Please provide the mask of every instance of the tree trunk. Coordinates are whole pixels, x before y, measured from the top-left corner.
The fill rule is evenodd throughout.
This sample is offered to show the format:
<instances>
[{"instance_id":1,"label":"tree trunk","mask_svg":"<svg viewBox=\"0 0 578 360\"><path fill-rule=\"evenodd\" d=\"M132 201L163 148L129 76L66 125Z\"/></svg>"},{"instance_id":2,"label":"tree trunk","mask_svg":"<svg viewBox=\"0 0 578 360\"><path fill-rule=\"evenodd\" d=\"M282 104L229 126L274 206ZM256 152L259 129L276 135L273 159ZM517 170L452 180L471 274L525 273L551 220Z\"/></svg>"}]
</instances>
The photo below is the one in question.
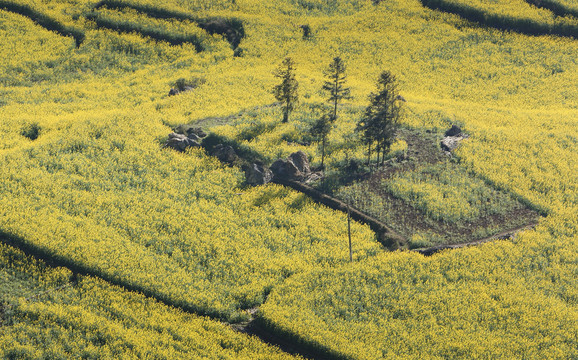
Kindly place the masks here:
<instances>
[{"instance_id":1,"label":"tree trunk","mask_svg":"<svg viewBox=\"0 0 578 360\"><path fill-rule=\"evenodd\" d=\"M325 153L326 137L323 137L322 144L322 157L321 168L324 169L324 163Z\"/></svg>"},{"instance_id":2,"label":"tree trunk","mask_svg":"<svg viewBox=\"0 0 578 360\"><path fill-rule=\"evenodd\" d=\"M371 144L369 141L368 146L368 159L367 166L370 166L371 154Z\"/></svg>"}]
</instances>

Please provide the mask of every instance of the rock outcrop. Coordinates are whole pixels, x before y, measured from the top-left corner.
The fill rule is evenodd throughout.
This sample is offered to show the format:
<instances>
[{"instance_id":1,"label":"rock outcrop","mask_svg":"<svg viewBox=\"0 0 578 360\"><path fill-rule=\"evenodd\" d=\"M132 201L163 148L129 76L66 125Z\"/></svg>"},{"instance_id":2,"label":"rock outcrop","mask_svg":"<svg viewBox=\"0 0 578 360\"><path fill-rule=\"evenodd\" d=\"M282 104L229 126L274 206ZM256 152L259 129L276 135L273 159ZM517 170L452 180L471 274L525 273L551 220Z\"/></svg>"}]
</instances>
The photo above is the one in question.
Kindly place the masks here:
<instances>
[{"instance_id":1,"label":"rock outcrop","mask_svg":"<svg viewBox=\"0 0 578 360\"><path fill-rule=\"evenodd\" d=\"M441 141L440 145L443 151L449 154L458 147L461 141L469 137L469 135L463 133L459 127L453 124L452 127L446 131L445 136Z\"/></svg>"},{"instance_id":2,"label":"rock outcrop","mask_svg":"<svg viewBox=\"0 0 578 360\"><path fill-rule=\"evenodd\" d=\"M247 184L255 186L264 185L272 181L273 177L273 172L262 163L258 162L259 163L254 163L249 166L245 170L246 180Z\"/></svg>"},{"instance_id":3,"label":"rock outcrop","mask_svg":"<svg viewBox=\"0 0 578 360\"><path fill-rule=\"evenodd\" d=\"M218 144L211 150L211 155L216 157L221 161L226 163L231 164L236 161L238 157L234 149L229 145Z\"/></svg>"},{"instance_id":4,"label":"rock outcrop","mask_svg":"<svg viewBox=\"0 0 578 360\"><path fill-rule=\"evenodd\" d=\"M169 147L181 152L185 151L188 147L200 147L201 139L197 136L193 134L192 136L187 136L183 134L179 134L174 132L169 134L167 142L165 143L165 147Z\"/></svg>"},{"instance_id":5,"label":"rock outcrop","mask_svg":"<svg viewBox=\"0 0 578 360\"><path fill-rule=\"evenodd\" d=\"M303 151L299 151L292 154L286 159L278 159L270 167L276 180L285 180L307 182L313 181L321 178L323 176L319 173L315 173L311 171L310 164L307 156Z\"/></svg>"},{"instance_id":6,"label":"rock outcrop","mask_svg":"<svg viewBox=\"0 0 578 360\"><path fill-rule=\"evenodd\" d=\"M197 126L185 124L183 124L178 126L173 129L174 132L179 134L183 134L187 136L191 136L193 134L199 137L199 138L203 138L207 136L206 132L202 130L202 128Z\"/></svg>"}]
</instances>

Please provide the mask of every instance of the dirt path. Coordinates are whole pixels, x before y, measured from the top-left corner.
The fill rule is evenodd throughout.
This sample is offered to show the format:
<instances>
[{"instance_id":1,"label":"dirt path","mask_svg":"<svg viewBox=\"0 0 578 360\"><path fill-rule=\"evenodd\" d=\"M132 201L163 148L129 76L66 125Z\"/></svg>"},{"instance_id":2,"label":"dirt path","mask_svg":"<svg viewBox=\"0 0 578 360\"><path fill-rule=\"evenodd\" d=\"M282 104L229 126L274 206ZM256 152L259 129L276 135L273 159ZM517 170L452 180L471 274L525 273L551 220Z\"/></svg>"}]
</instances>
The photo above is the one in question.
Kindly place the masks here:
<instances>
[{"instance_id":1,"label":"dirt path","mask_svg":"<svg viewBox=\"0 0 578 360\"><path fill-rule=\"evenodd\" d=\"M249 335L254 336L266 343L277 347L283 351L290 354L302 357L309 360L338 360L345 359L342 355L335 353L330 349L321 349L320 347L309 344L305 340L298 338L293 334L274 329L265 322L259 315L258 308L249 309L249 312L252 317L247 323L230 325L234 330Z\"/></svg>"},{"instance_id":2,"label":"dirt path","mask_svg":"<svg viewBox=\"0 0 578 360\"><path fill-rule=\"evenodd\" d=\"M454 249L466 247L480 245L492 241L510 239L514 237L517 233L521 231L530 230L537 226L537 223L530 224L519 227L485 238L470 242L462 243L458 244L444 245L440 245L428 248L416 249L412 250L420 253L426 256L430 256L440 251L447 249Z\"/></svg>"}]
</instances>

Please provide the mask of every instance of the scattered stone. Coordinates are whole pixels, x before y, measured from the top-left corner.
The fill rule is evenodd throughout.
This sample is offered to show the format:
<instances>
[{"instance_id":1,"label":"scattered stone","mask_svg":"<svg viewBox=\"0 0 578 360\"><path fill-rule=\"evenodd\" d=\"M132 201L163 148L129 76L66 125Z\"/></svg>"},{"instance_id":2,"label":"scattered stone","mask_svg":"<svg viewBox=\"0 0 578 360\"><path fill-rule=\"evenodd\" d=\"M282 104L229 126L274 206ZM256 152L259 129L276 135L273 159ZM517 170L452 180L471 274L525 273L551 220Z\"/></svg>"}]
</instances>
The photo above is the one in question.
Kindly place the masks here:
<instances>
[{"instance_id":1,"label":"scattered stone","mask_svg":"<svg viewBox=\"0 0 578 360\"><path fill-rule=\"evenodd\" d=\"M451 136L447 136L449 137L446 137L442 140L440 145L441 145L442 150L449 152L450 152L456 149L459 145L461 138Z\"/></svg>"},{"instance_id":2,"label":"scattered stone","mask_svg":"<svg viewBox=\"0 0 578 360\"><path fill-rule=\"evenodd\" d=\"M185 151L188 147L200 147L200 143L195 139L190 138L183 134L179 134L174 132L170 133L167 141L164 147L169 147L181 152Z\"/></svg>"},{"instance_id":3,"label":"scattered stone","mask_svg":"<svg viewBox=\"0 0 578 360\"><path fill-rule=\"evenodd\" d=\"M322 179L323 177L323 173L321 172L312 172L305 180L306 183L309 183L317 181Z\"/></svg>"},{"instance_id":4,"label":"scattered stone","mask_svg":"<svg viewBox=\"0 0 578 360\"><path fill-rule=\"evenodd\" d=\"M203 131L202 128L187 124L181 124L172 130L176 133L183 134L187 136L191 137L192 134L195 135L200 138L203 138L207 136L206 132Z\"/></svg>"},{"instance_id":5,"label":"scattered stone","mask_svg":"<svg viewBox=\"0 0 578 360\"><path fill-rule=\"evenodd\" d=\"M304 174L300 172L293 162L283 159L278 159L272 164L270 168L273 173L275 178L277 179L292 180L301 181L305 178Z\"/></svg>"},{"instance_id":6,"label":"scattered stone","mask_svg":"<svg viewBox=\"0 0 578 360\"><path fill-rule=\"evenodd\" d=\"M211 153L211 155L217 157L220 161L231 164L231 163L235 162L238 158L238 157L234 149L229 145L217 144L213 149Z\"/></svg>"},{"instance_id":7,"label":"scattered stone","mask_svg":"<svg viewBox=\"0 0 578 360\"><path fill-rule=\"evenodd\" d=\"M461 128L460 127L456 125L452 125L452 127L445 132L445 136L447 137L450 136L452 137L460 135L462 132Z\"/></svg>"},{"instance_id":8,"label":"scattered stone","mask_svg":"<svg viewBox=\"0 0 578 360\"><path fill-rule=\"evenodd\" d=\"M297 151L289 156L288 159L290 161L295 165L299 172L300 172L306 175L310 174L311 172L309 161L307 156L304 152L300 151Z\"/></svg>"},{"instance_id":9,"label":"scattered stone","mask_svg":"<svg viewBox=\"0 0 578 360\"><path fill-rule=\"evenodd\" d=\"M246 181L249 185L257 186L260 185L264 185L268 183L273 179L273 172L262 163L258 162L259 163L254 163L245 169Z\"/></svg>"},{"instance_id":10,"label":"scattered stone","mask_svg":"<svg viewBox=\"0 0 578 360\"><path fill-rule=\"evenodd\" d=\"M278 159L272 164L270 168L273 173L275 179L280 180L285 180L306 182L307 183L321 179L323 176L323 172L312 172L307 155L303 151L299 151L292 154L286 159Z\"/></svg>"},{"instance_id":11,"label":"scattered stone","mask_svg":"<svg viewBox=\"0 0 578 360\"><path fill-rule=\"evenodd\" d=\"M463 133L461 129L456 125L452 125L452 127L445 132L445 136L442 140L440 144L442 150L446 152L446 155L451 155L450 152L456 149L459 145L462 140L467 138L470 136L464 133Z\"/></svg>"},{"instance_id":12,"label":"scattered stone","mask_svg":"<svg viewBox=\"0 0 578 360\"><path fill-rule=\"evenodd\" d=\"M200 144L202 141L202 139L200 137L193 133L191 133L185 136L189 137L188 138L197 142Z\"/></svg>"}]
</instances>

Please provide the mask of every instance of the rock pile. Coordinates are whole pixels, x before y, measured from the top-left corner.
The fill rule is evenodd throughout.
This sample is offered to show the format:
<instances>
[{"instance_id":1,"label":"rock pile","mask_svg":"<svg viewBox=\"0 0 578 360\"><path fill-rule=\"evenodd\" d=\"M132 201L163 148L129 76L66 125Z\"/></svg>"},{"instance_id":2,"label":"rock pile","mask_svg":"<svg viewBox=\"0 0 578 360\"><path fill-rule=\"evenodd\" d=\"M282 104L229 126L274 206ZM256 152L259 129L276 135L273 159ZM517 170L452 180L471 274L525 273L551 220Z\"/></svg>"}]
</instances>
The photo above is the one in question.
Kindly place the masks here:
<instances>
[{"instance_id":1,"label":"rock pile","mask_svg":"<svg viewBox=\"0 0 578 360\"><path fill-rule=\"evenodd\" d=\"M257 186L260 185L264 185L272 181L273 175L272 171L268 168L261 162L257 162L252 164L245 169L246 181L249 185Z\"/></svg>"},{"instance_id":2,"label":"rock pile","mask_svg":"<svg viewBox=\"0 0 578 360\"><path fill-rule=\"evenodd\" d=\"M452 125L452 127L446 131L445 136L442 140L440 144L442 150L449 154L458 147L461 141L469 137L470 136L462 132L461 128L456 125Z\"/></svg>"},{"instance_id":3,"label":"rock pile","mask_svg":"<svg viewBox=\"0 0 578 360\"><path fill-rule=\"evenodd\" d=\"M320 179L323 175L318 172L312 172L307 155L303 151L299 151L292 154L286 159L277 159L271 166L271 170L273 173L275 180L284 180L308 182Z\"/></svg>"},{"instance_id":4,"label":"rock pile","mask_svg":"<svg viewBox=\"0 0 578 360\"><path fill-rule=\"evenodd\" d=\"M179 134L174 132L169 134L167 142L165 143L165 147L169 147L181 152L185 151L188 147L200 147L200 138L197 136L189 137L183 134Z\"/></svg>"},{"instance_id":5,"label":"rock pile","mask_svg":"<svg viewBox=\"0 0 578 360\"><path fill-rule=\"evenodd\" d=\"M215 145L211 151L211 155L216 157L221 161L226 163L231 164L236 161L238 157L234 149L230 145L218 144L216 145Z\"/></svg>"},{"instance_id":6,"label":"rock pile","mask_svg":"<svg viewBox=\"0 0 578 360\"><path fill-rule=\"evenodd\" d=\"M188 125L180 125L174 129L172 133L170 133L164 147L169 147L181 152L185 151L188 147L201 147L202 138L206 136L206 134L201 128L195 127Z\"/></svg>"}]
</instances>

